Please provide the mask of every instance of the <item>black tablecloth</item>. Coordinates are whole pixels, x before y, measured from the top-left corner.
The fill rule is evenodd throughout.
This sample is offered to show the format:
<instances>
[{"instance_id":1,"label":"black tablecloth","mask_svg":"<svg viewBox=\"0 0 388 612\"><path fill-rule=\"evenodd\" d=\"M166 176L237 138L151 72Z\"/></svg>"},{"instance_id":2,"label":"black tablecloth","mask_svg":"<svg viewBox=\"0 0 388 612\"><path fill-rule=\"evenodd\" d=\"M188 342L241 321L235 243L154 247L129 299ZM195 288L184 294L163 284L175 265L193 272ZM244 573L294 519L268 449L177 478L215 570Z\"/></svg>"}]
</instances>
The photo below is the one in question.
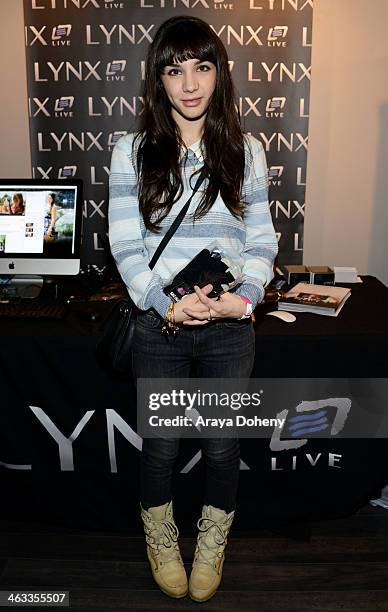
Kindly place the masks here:
<instances>
[{"instance_id":1,"label":"black tablecloth","mask_svg":"<svg viewBox=\"0 0 388 612\"><path fill-rule=\"evenodd\" d=\"M130 531L140 528L138 513L138 469L141 439L136 432L136 395L133 381L113 379L97 364L93 350L99 324L81 314L87 309L103 316L108 304L72 305L68 316L62 320L40 320L0 319L0 373L2 404L0 428L0 473L2 492L1 517L52 522L79 527ZM268 439L241 439L241 467L236 528L256 527L260 524L337 517L352 513L371 497L379 494L380 487L388 482L388 448L385 439L329 439L312 439L301 448L275 453L269 449ZM295 323L289 324L266 315L270 306L260 306L256 311L256 357L252 377L388 377L388 289L374 277L364 277L364 284L352 285L352 295L337 319L307 313L299 314ZM199 441L183 438L174 481L176 514L182 525L191 525L199 515L203 488L203 463L199 459Z\"/></svg>"}]
</instances>

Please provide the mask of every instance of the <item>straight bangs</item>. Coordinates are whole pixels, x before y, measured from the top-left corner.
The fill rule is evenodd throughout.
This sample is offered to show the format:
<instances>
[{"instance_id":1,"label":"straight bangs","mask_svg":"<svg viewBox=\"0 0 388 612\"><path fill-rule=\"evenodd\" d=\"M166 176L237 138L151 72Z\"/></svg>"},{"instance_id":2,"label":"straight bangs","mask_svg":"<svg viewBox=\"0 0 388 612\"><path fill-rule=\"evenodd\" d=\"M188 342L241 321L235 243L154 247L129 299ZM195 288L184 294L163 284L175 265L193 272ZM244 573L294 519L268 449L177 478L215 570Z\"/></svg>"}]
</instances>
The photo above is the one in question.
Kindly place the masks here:
<instances>
[{"instance_id":1,"label":"straight bangs","mask_svg":"<svg viewBox=\"0 0 388 612\"><path fill-rule=\"evenodd\" d=\"M218 53L213 40L209 39L206 33L199 29L194 33L190 27L190 33L185 31L185 28L176 28L173 32L167 34L164 44L160 44L160 53L158 53L156 67L158 74L161 74L164 68L169 65L183 62L190 59L197 59L201 61L209 61L217 66Z\"/></svg>"}]
</instances>

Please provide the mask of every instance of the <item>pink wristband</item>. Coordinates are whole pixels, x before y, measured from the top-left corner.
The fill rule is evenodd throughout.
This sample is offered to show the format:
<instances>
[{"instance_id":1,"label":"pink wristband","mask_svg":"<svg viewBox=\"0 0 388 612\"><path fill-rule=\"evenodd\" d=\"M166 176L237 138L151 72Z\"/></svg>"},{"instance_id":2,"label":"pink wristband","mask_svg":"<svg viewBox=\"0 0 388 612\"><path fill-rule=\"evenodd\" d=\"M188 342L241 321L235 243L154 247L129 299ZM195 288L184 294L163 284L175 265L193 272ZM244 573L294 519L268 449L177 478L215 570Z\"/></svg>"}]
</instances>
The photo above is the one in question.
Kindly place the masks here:
<instances>
[{"instance_id":1,"label":"pink wristband","mask_svg":"<svg viewBox=\"0 0 388 612\"><path fill-rule=\"evenodd\" d=\"M250 318L253 310L253 305L250 299L245 296L240 296L243 301L244 301L246 305L246 309L245 313L241 318L240 316L239 320L241 319Z\"/></svg>"}]
</instances>

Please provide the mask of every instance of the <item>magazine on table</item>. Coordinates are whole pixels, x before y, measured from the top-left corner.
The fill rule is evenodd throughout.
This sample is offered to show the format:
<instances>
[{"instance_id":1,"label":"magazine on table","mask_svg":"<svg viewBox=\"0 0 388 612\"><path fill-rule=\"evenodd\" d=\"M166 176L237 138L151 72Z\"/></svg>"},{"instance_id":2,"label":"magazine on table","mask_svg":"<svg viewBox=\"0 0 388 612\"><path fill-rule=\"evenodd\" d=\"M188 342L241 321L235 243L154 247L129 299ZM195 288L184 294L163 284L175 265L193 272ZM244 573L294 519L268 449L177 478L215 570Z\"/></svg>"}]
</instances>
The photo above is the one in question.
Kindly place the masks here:
<instances>
[{"instance_id":1,"label":"magazine on table","mask_svg":"<svg viewBox=\"0 0 388 612\"><path fill-rule=\"evenodd\" d=\"M307 312L332 316L337 316L347 300L350 296L351 290L347 288L334 286L325 286L306 283L301 282L283 295L278 302L278 309L293 312Z\"/></svg>"}]
</instances>

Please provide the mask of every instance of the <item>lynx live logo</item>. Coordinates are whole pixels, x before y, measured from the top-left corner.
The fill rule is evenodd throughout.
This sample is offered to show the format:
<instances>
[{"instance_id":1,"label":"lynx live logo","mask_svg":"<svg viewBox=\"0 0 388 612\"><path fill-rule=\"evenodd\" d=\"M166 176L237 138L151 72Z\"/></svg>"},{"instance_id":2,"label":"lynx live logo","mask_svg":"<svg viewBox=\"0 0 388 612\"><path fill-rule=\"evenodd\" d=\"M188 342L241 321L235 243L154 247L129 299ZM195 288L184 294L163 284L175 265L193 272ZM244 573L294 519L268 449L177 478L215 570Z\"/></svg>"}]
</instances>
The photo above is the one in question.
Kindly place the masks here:
<instances>
[{"instance_id":1,"label":"lynx live logo","mask_svg":"<svg viewBox=\"0 0 388 612\"><path fill-rule=\"evenodd\" d=\"M58 46L67 47L71 46L71 39L70 39L72 28L72 24L61 24L50 28L43 26L40 28L30 25L25 27L25 43L27 47L39 44L43 46Z\"/></svg>"},{"instance_id":2,"label":"lynx live logo","mask_svg":"<svg viewBox=\"0 0 388 612\"><path fill-rule=\"evenodd\" d=\"M31 5L33 10L48 9L65 9L69 8L82 9L88 8L105 9L124 9L124 3L117 0L31 0Z\"/></svg>"},{"instance_id":3,"label":"lynx live logo","mask_svg":"<svg viewBox=\"0 0 388 612\"><path fill-rule=\"evenodd\" d=\"M101 9L124 9L126 4L122 1L116 0L31 0L31 6L33 10L56 9L86 9L90 8ZM201 8L219 10L234 10L234 3L222 0L138 0L139 4L139 8L150 9L156 8L161 9L165 8L170 9L187 9ZM298 12L313 8L313 0L249 0L249 10L280 11L293 10Z\"/></svg>"},{"instance_id":4,"label":"lynx live logo","mask_svg":"<svg viewBox=\"0 0 388 612\"><path fill-rule=\"evenodd\" d=\"M61 96L63 97L57 98L53 101L47 96L44 100L36 97L28 98L29 117L35 117L40 114L46 117L65 118L72 118L74 115L72 110L75 98L74 96ZM50 102L49 109L47 107Z\"/></svg>"},{"instance_id":5,"label":"lynx live logo","mask_svg":"<svg viewBox=\"0 0 388 612\"><path fill-rule=\"evenodd\" d=\"M231 2L228 2L224 0L213 0L213 2L209 2L206 0L140 0L140 8L187 8L191 9L196 8L203 8L208 9L212 8L215 10L233 10L235 5Z\"/></svg>"}]
</instances>

